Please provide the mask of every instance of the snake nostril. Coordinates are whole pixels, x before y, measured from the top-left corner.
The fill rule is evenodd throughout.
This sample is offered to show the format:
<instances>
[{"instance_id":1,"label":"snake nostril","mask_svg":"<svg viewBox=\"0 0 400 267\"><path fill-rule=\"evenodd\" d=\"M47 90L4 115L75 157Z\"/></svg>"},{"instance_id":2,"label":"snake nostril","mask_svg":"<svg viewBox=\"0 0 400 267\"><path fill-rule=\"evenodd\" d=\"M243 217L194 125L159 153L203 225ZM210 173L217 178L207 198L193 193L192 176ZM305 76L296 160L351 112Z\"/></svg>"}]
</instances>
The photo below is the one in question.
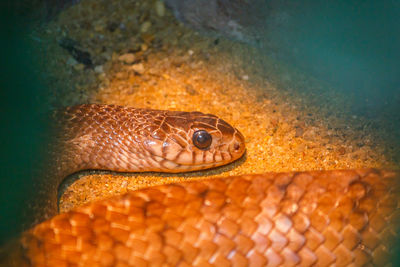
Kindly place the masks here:
<instances>
[{"instance_id":1,"label":"snake nostril","mask_svg":"<svg viewBox=\"0 0 400 267\"><path fill-rule=\"evenodd\" d=\"M240 144L239 143L235 143L234 146L234 150L237 151L240 149Z\"/></svg>"}]
</instances>

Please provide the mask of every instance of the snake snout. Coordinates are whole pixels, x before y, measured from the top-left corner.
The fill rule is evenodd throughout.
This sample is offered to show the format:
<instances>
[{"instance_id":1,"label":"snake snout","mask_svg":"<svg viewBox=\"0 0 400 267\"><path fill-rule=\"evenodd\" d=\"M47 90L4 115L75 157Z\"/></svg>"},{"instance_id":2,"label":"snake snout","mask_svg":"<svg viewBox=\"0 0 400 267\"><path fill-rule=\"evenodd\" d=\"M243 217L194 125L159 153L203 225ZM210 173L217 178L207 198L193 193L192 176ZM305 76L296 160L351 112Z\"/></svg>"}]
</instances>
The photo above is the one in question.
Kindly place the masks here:
<instances>
[{"instance_id":1,"label":"snake snout","mask_svg":"<svg viewBox=\"0 0 400 267\"><path fill-rule=\"evenodd\" d=\"M229 146L229 152L231 153L233 160L235 160L239 158L244 154L245 150L245 140L243 135L236 129L235 128L235 132L233 136L233 139Z\"/></svg>"}]
</instances>

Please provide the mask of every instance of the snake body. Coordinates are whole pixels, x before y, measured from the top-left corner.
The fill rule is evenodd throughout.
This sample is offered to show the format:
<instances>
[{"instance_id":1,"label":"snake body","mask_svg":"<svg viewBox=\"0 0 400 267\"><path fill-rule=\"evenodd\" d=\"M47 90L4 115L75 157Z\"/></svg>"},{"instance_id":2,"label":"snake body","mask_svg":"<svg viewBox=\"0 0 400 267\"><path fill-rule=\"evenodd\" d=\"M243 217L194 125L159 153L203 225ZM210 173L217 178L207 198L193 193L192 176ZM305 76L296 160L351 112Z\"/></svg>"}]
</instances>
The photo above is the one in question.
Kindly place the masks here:
<instances>
[{"instance_id":1,"label":"snake body","mask_svg":"<svg viewBox=\"0 0 400 267\"><path fill-rule=\"evenodd\" d=\"M368 169L364 170L271 173L205 180L158 186L127 193L121 196L92 203L53 217L24 232L17 241L17 248L8 261L16 265L37 266L279 266L361 266L389 264L400 218L399 183L400 173ZM58 184L65 175L84 169L105 169L117 171L166 171L171 172L197 170L223 165L241 157L245 150L243 137L240 132L216 116L197 112L181 112L150 110L104 105L82 105L66 109L61 115L60 133L57 137L57 177L53 183ZM49 216L51 212L42 212L42 220Z\"/></svg>"}]
</instances>

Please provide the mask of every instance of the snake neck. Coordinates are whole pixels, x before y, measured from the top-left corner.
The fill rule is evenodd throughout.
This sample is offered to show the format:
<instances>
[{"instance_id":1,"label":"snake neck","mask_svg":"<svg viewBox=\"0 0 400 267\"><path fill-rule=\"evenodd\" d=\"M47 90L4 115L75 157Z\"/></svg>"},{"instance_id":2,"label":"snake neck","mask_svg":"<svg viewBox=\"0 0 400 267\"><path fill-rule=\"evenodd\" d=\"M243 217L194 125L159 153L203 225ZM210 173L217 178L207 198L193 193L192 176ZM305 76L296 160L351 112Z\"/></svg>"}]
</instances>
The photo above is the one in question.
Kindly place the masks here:
<instances>
[{"instance_id":1,"label":"snake neck","mask_svg":"<svg viewBox=\"0 0 400 267\"><path fill-rule=\"evenodd\" d=\"M62 178L79 171L92 169L122 172L165 171L160 164L161 160L151 153L148 144L151 133L157 126L154 122L158 115L164 114L153 114L140 109L126 108L116 106L94 105L82 105L65 110L59 117L61 124L59 123L57 127L58 132L55 141L57 148L55 162L57 177Z\"/></svg>"}]
</instances>

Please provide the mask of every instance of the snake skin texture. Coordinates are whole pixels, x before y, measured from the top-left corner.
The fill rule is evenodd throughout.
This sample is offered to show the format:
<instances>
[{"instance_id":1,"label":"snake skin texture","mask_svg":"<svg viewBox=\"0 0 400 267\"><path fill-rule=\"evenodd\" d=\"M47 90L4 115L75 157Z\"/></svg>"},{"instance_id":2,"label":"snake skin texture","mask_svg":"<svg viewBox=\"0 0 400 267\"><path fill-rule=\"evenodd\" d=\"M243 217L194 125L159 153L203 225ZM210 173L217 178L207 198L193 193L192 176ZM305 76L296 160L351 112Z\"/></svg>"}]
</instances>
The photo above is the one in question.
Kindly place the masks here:
<instances>
[{"instance_id":1,"label":"snake skin texture","mask_svg":"<svg viewBox=\"0 0 400 267\"><path fill-rule=\"evenodd\" d=\"M5 266L297 266L391 266L392 254L397 250L398 228L400 221L400 172L367 169L359 170L271 173L204 180L152 187L82 206L70 212L58 215L26 231L14 242L10 242ZM192 113L147 110L101 105L83 105L70 108L63 112L60 121L63 129L58 137L61 154L55 158L57 164L57 175L61 176L83 169L109 169L117 171L168 171L201 169L229 163L244 154L244 138L237 130L217 117L196 112ZM193 145L193 131L206 130L212 135L212 142L208 150L198 149Z\"/></svg>"},{"instance_id":2,"label":"snake skin texture","mask_svg":"<svg viewBox=\"0 0 400 267\"><path fill-rule=\"evenodd\" d=\"M245 149L244 138L240 132L221 119L213 115L196 112L165 111L106 105L90 104L71 107L56 115L62 124L57 127L61 128L58 144L61 144L60 159L56 162L63 176L84 169L101 169L125 172L158 171L163 172L177 172L199 170L224 165L242 156ZM192 136L195 131L203 129L212 135L213 140L210 149L202 150L195 147L192 142Z\"/></svg>"},{"instance_id":3,"label":"snake skin texture","mask_svg":"<svg viewBox=\"0 0 400 267\"><path fill-rule=\"evenodd\" d=\"M290 173L272 173L216 179L159 186L128 193L122 196L94 203L55 217L41 224L24 234L21 240L27 264L37 266L279 266L389 266L394 243L397 238L400 217L399 184L400 174L395 172L372 170L350 170L346 171L325 171Z\"/></svg>"},{"instance_id":4,"label":"snake skin texture","mask_svg":"<svg viewBox=\"0 0 400 267\"><path fill-rule=\"evenodd\" d=\"M241 157L245 151L244 138L240 132L221 119L214 115L197 112L166 111L117 106L112 105L86 104L70 107L57 111L54 115L54 136L50 142L49 155L49 162L41 169L47 169L46 173L40 174L32 190L37 191L37 197L31 200L26 209L26 218L21 228L25 230L57 214L57 193L60 185L66 176L82 170L92 169L125 172L137 172L154 171L175 173L205 169L227 164ZM194 132L200 130L206 130L212 137L212 143L208 149L199 149L193 143L192 137Z\"/></svg>"}]
</instances>

